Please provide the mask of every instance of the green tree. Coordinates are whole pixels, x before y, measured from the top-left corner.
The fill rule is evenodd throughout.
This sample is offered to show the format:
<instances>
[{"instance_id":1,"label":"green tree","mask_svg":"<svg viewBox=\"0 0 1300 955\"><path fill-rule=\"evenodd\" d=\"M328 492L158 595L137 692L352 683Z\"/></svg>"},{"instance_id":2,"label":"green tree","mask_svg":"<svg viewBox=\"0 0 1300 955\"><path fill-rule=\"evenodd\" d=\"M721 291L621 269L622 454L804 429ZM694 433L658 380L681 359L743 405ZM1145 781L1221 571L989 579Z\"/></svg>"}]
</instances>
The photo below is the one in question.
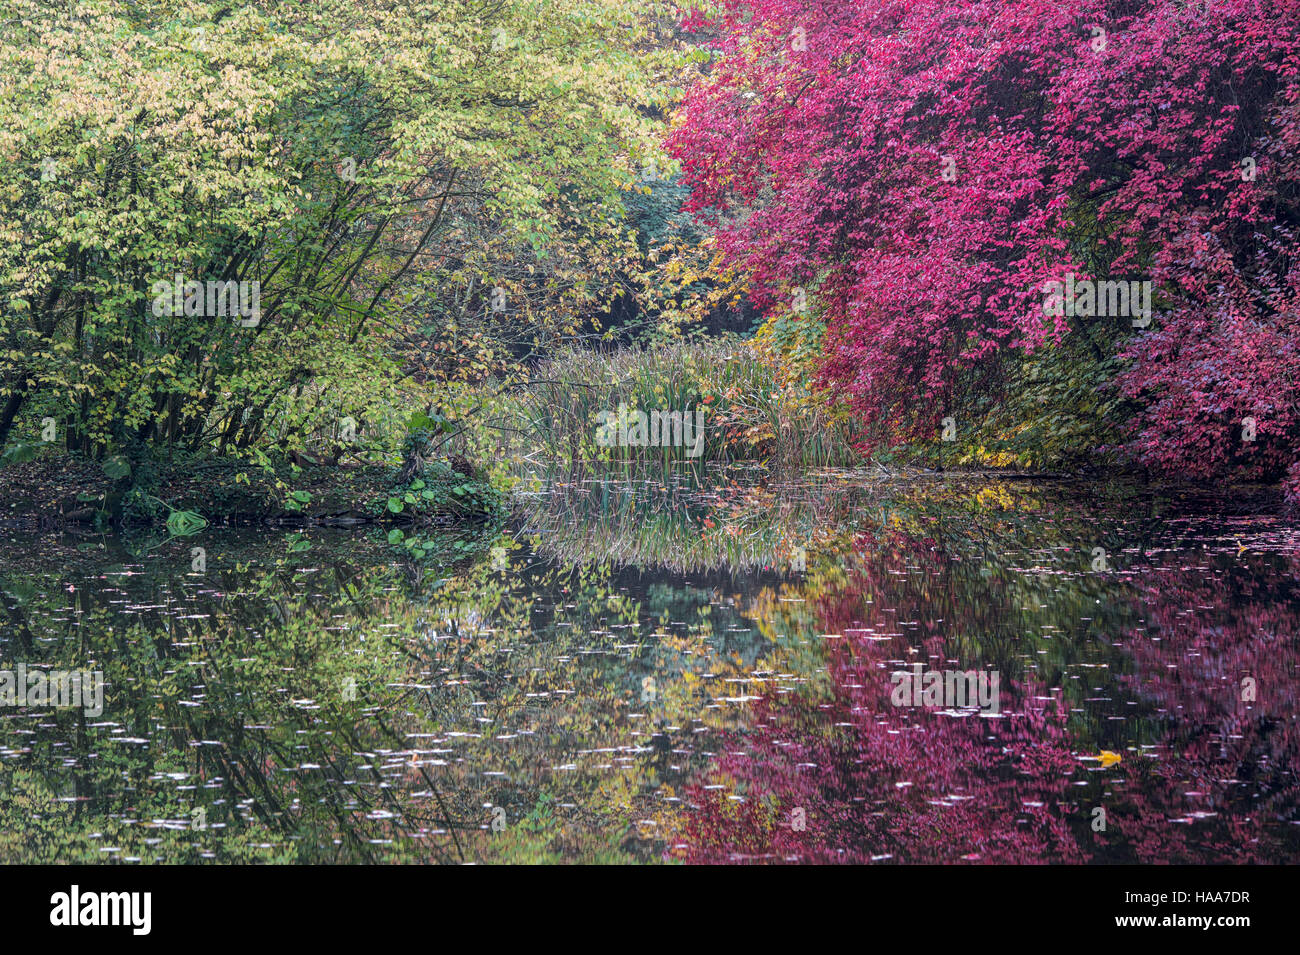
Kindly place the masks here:
<instances>
[{"instance_id":1,"label":"green tree","mask_svg":"<svg viewBox=\"0 0 1300 955\"><path fill-rule=\"evenodd\" d=\"M493 264L467 245L468 221L494 234L504 254L546 260L549 248L580 216L593 234L622 214L621 197L654 145L651 99L671 53L654 40L663 6L652 0L450 0L322 0L309 4L263 0L238 7L176 0L95 0L56 7L37 0L1 0L0 5L0 398L0 443L7 440L19 414L54 417L64 446L93 455L142 443L258 454L350 417L364 424L410 401L422 378L402 345L415 317L435 313L474 280L486 287ZM231 281L240 292L238 315L220 314L227 290Z\"/></svg>"}]
</instances>

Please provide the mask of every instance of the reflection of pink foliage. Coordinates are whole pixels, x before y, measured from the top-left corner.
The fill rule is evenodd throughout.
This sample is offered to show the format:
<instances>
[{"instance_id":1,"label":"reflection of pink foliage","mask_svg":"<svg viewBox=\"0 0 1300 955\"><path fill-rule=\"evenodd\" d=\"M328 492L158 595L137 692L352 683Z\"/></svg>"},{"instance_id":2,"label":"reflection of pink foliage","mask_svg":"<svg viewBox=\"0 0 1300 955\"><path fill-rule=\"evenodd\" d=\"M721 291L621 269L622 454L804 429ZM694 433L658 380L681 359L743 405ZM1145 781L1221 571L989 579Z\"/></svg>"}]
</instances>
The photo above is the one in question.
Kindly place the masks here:
<instances>
[{"instance_id":1,"label":"reflection of pink foliage","mask_svg":"<svg viewBox=\"0 0 1300 955\"><path fill-rule=\"evenodd\" d=\"M1165 809L1171 818L1186 818L1189 812L1218 812L1217 820L1233 831L1233 837L1222 839L1224 853L1249 855L1260 837L1257 827L1291 811L1300 799L1300 730L1297 726L1300 614L1300 567L1291 561L1275 587L1263 588L1255 577L1244 581L1236 574L1179 573L1171 568L1147 576L1141 590L1148 623L1143 631L1130 634L1125 644L1134 664L1134 673L1121 678L1135 696L1155 704L1172 726L1163 747L1170 752L1152 771L1165 779L1172 794ZM1243 681L1253 679L1255 700L1243 700ZM1202 795L1183 799L1188 790Z\"/></svg>"},{"instance_id":2,"label":"reflection of pink foliage","mask_svg":"<svg viewBox=\"0 0 1300 955\"><path fill-rule=\"evenodd\" d=\"M1157 568L1137 580L1146 629L1125 639L1136 675L1118 678L1136 697L1157 703L1169 732L1150 757L1125 750L1122 763L1090 777L1078 755L1097 753L1096 744L1069 738L1061 698L1042 708L1040 691L1003 682L1003 719L945 716L930 710L893 707L888 675L913 642L943 660L943 636L916 630L880 641L880 628L860 630L866 596L887 593L904 618L916 621L944 584L892 588L885 575L909 542L898 536L885 546L892 556L857 566L839 591L814 598L819 625L845 637L827 643L827 667L834 696L828 702L781 694L758 701L751 731L731 737L707 777L688 791L692 806L684 827L686 861L709 863L744 859L861 862L882 858L905 863L974 861L1008 863L1123 861L1150 863L1259 862L1295 858L1294 838L1286 823L1300 797L1296 776L1300 753L1296 724L1300 618L1294 563L1268 593L1176 566ZM1240 702L1240 678L1253 674L1260 693L1254 705ZM1106 809L1107 831L1091 831L1092 809ZM918 546L911 563L925 565L932 549ZM803 809L806 831L793 827L794 810ZM1078 783L1105 782L1105 793Z\"/></svg>"},{"instance_id":3,"label":"reflection of pink foliage","mask_svg":"<svg viewBox=\"0 0 1300 955\"><path fill-rule=\"evenodd\" d=\"M1283 483L1284 496L1293 511L1300 511L1300 461L1296 461L1290 467Z\"/></svg>"},{"instance_id":4,"label":"reflection of pink foliage","mask_svg":"<svg viewBox=\"0 0 1300 955\"><path fill-rule=\"evenodd\" d=\"M688 862L724 862L744 858L863 862L882 856L901 862L955 862L964 858L987 862L1084 861L1069 826L1069 776L1077 765L1066 743L1059 708L1011 710L1010 694L1003 688L1003 718L947 717L927 710L891 707L884 644L850 639L830 654L829 668L838 689L834 701L819 707L797 700L765 701L756 707L755 730L731 746L715 767L715 778L733 781L744 802L736 804L725 790L691 789L689 798L698 808L687 820ZM800 807L806 815L806 832L792 827L792 812Z\"/></svg>"}]
</instances>

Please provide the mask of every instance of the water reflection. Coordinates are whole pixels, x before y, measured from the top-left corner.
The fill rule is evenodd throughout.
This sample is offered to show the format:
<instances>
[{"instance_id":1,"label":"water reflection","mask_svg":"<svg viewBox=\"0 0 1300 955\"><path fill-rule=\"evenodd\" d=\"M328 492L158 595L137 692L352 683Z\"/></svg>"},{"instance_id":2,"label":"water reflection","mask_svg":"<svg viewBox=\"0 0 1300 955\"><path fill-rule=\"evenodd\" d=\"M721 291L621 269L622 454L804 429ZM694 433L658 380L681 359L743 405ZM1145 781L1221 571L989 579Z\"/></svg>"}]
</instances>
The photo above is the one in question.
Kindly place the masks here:
<instances>
[{"instance_id":1,"label":"water reflection","mask_svg":"<svg viewBox=\"0 0 1300 955\"><path fill-rule=\"evenodd\" d=\"M102 668L107 698L102 717L47 707L0 707L0 859L5 861L442 862L481 861L1294 861L1297 853L1296 730L1300 541L1293 527L1271 516L1223 516L1224 503L1172 500L1129 489L823 474L785 482L754 471L566 476L528 493L506 537L441 548L460 557L418 566L398 559L380 534L313 531L309 548L277 534L209 530L188 540L17 538L0 543L0 587L7 624L0 633L0 667ZM919 663L926 669L991 670L1001 675L999 713L892 705L890 673ZM192 569L195 541L206 550L204 569Z\"/></svg>"}]
</instances>

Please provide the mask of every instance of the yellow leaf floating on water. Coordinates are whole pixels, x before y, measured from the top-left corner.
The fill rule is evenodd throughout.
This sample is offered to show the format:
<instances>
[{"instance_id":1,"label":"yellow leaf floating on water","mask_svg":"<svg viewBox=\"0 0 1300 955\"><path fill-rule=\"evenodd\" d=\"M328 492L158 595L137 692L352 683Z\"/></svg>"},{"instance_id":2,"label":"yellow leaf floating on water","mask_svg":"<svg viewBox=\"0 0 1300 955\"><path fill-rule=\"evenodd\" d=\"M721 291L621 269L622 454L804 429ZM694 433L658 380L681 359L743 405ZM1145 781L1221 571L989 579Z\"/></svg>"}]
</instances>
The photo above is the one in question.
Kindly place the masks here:
<instances>
[{"instance_id":1,"label":"yellow leaf floating on water","mask_svg":"<svg viewBox=\"0 0 1300 955\"><path fill-rule=\"evenodd\" d=\"M1102 750L1098 758L1104 768L1121 762L1122 758L1120 754L1110 751Z\"/></svg>"}]
</instances>

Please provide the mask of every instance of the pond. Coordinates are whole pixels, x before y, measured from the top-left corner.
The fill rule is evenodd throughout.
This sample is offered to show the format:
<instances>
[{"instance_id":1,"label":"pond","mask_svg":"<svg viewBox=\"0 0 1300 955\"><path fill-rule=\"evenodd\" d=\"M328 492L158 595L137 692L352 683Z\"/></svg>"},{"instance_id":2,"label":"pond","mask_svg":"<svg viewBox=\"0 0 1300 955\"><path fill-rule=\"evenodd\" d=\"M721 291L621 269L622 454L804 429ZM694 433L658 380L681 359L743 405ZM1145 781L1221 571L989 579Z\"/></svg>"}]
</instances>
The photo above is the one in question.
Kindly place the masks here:
<instances>
[{"instance_id":1,"label":"pond","mask_svg":"<svg viewBox=\"0 0 1300 955\"><path fill-rule=\"evenodd\" d=\"M0 547L0 671L102 673L102 705L45 705L20 696L0 706L0 861L322 863L552 861L625 862L1292 862L1300 860L1297 705L1300 682L1300 531L1241 496L1175 494L1126 485L828 471L788 478L753 469L557 475L527 484L504 531L447 534L437 558L409 561L377 530L206 529L188 538L7 533Z\"/></svg>"}]
</instances>

